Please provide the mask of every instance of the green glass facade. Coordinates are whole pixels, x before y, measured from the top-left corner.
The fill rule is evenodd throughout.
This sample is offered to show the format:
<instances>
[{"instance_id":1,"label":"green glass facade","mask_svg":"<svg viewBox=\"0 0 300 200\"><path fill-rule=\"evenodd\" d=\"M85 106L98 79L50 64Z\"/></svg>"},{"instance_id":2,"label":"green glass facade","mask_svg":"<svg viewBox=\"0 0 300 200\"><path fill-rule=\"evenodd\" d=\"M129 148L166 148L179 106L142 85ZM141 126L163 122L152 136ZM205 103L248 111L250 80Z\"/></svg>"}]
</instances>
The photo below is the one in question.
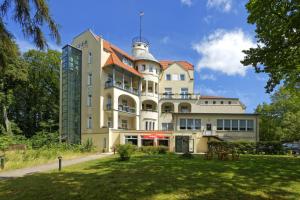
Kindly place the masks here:
<instances>
[{"instance_id":1,"label":"green glass facade","mask_svg":"<svg viewBox=\"0 0 300 200\"><path fill-rule=\"evenodd\" d=\"M62 58L62 103L61 107L62 111L61 115L62 115L61 123L62 123L61 134L62 140L69 142L67 143L72 143L79 144L81 140L81 86L82 56L82 51L69 45L67 45L63 47Z\"/></svg>"}]
</instances>

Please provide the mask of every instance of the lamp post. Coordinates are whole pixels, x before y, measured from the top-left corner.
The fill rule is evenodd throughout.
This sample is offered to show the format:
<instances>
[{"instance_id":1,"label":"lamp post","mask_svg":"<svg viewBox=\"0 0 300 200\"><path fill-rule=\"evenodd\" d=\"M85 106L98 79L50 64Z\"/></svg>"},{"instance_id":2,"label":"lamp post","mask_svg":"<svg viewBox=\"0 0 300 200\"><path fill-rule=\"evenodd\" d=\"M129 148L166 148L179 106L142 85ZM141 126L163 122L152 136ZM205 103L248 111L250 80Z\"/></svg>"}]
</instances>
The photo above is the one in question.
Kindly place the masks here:
<instances>
[{"instance_id":1,"label":"lamp post","mask_svg":"<svg viewBox=\"0 0 300 200\"><path fill-rule=\"evenodd\" d=\"M58 162L59 160L58 164L59 166L58 165L58 170L61 171L62 167L62 156L58 156Z\"/></svg>"}]
</instances>

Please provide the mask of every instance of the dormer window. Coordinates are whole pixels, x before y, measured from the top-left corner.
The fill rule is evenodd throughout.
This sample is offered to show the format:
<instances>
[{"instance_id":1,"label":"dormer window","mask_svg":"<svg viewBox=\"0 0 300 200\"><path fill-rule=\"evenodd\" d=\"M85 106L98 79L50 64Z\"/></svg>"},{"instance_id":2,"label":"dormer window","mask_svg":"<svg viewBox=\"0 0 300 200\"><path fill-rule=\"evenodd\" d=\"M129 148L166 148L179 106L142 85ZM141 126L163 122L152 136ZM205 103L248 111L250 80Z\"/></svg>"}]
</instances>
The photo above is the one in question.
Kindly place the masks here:
<instances>
[{"instance_id":1,"label":"dormer window","mask_svg":"<svg viewBox=\"0 0 300 200\"><path fill-rule=\"evenodd\" d=\"M169 80L170 82L171 78L171 74L166 74L166 80Z\"/></svg>"},{"instance_id":2,"label":"dormer window","mask_svg":"<svg viewBox=\"0 0 300 200\"><path fill-rule=\"evenodd\" d=\"M185 74L180 74L180 80L183 81L185 80Z\"/></svg>"}]
</instances>

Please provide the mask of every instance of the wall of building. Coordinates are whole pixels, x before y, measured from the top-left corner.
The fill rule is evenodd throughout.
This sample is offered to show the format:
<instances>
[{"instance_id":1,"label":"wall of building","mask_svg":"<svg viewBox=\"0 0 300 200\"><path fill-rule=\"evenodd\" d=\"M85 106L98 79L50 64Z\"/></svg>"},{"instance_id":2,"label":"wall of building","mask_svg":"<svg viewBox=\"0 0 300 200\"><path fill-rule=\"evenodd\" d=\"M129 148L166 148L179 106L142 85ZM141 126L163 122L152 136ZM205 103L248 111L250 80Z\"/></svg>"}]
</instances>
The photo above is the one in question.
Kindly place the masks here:
<instances>
[{"instance_id":1,"label":"wall of building","mask_svg":"<svg viewBox=\"0 0 300 200\"><path fill-rule=\"evenodd\" d=\"M81 133L99 133L101 128L101 117L99 112L101 103L100 101L101 97L101 90L99 89L100 81L101 68L99 68L101 61L101 50L102 46L101 44L101 40L97 39L90 31L87 31L74 38L72 45L82 50L82 83L81 116ZM92 128L88 129L87 121L90 116L92 117ZM88 75L90 72L92 75L92 83L89 87L88 82ZM92 105L88 107L88 95L92 95ZM91 58L89 63L89 55L91 52Z\"/></svg>"},{"instance_id":2,"label":"wall of building","mask_svg":"<svg viewBox=\"0 0 300 200\"><path fill-rule=\"evenodd\" d=\"M192 76L191 78L192 73L185 70L183 67L176 63L174 63L171 65L161 73L161 75L159 85L159 93L163 93L165 92L165 88L172 88L172 93L176 94L180 94L181 92L181 88L188 88L188 92L190 93L194 93L194 81ZM166 80L166 74L171 74L172 79L173 77L173 75L176 74L178 75L178 80L172 80L170 81ZM185 80L183 81L179 80L180 78L180 74L184 74L185 76Z\"/></svg>"}]
</instances>

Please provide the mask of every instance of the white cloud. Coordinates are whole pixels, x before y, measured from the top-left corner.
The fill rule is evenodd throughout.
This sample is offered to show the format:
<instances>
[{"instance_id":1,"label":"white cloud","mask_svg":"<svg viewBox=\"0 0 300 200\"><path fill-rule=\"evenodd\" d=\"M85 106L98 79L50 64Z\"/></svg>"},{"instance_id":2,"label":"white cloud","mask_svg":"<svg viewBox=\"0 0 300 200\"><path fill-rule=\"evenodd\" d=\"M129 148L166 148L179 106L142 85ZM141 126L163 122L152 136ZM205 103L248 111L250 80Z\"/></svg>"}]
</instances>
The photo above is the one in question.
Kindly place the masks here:
<instances>
[{"instance_id":1,"label":"white cloud","mask_svg":"<svg viewBox=\"0 0 300 200\"><path fill-rule=\"evenodd\" d=\"M215 89L208 87L204 85L198 85L200 86L195 89L195 93L203 95L216 96L226 96L228 95L228 91L224 89Z\"/></svg>"},{"instance_id":2,"label":"white cloud","mask_svg":"<svg viewBox=\"0 0 300 200\"><path fill-rule=\"evenodd\" d=\"M159 41L163 44L167 44L170 40L169 36L164 36L166 37L164 37Z\"/></svg>"},{"instance_id":3,"label":"white cloud","mask_svg":"<svg viewBox=\"0 0 300 200\"><path fill-rule=\"evenodd\" d=\"M250 36L246 35L241 29L239 29L228 31L222 30L220 29L206 37L199 43L193 44L193 48L201 55L201 58L197 64L197 70L205 68L221 72L228 75L238 75L245 76L246 72L249 67L243 66L240 62L244 57L242 50L248 49L255 46L255 44L252 40Z\"/></svg>"},{"instance_id":4,"label":"white cloud","mask_svg":"<svg viewBox=\"0 0 300 200\"><path fill-rule=\"evenodd\" d=\"M212 8L216 8L222 10L224 12L229 12L231 10L232 6L232 0L208 0L207 3L207 7Z\"/></svg>"},{"instance_id":5,"label":"white cloud","mask_svg":"<svg viewBox=\"0 0 300 200\"><path fill-rule=\"evenodd\" d=\"M192 0L181 0L181 3L189 7L192 6Z\"/></svg>"},{"instance_id":6,"label":"white cloud","mask_svg":"<svg viewBox=\"0 0 300 200\"><path fill-rule=\"evenodd\" d=\"M203 74L201 75L200 73L200 79L203 80L210 80L215 81L216 79L216 77L212 74Z\"/></svg>"}]
</instances>

